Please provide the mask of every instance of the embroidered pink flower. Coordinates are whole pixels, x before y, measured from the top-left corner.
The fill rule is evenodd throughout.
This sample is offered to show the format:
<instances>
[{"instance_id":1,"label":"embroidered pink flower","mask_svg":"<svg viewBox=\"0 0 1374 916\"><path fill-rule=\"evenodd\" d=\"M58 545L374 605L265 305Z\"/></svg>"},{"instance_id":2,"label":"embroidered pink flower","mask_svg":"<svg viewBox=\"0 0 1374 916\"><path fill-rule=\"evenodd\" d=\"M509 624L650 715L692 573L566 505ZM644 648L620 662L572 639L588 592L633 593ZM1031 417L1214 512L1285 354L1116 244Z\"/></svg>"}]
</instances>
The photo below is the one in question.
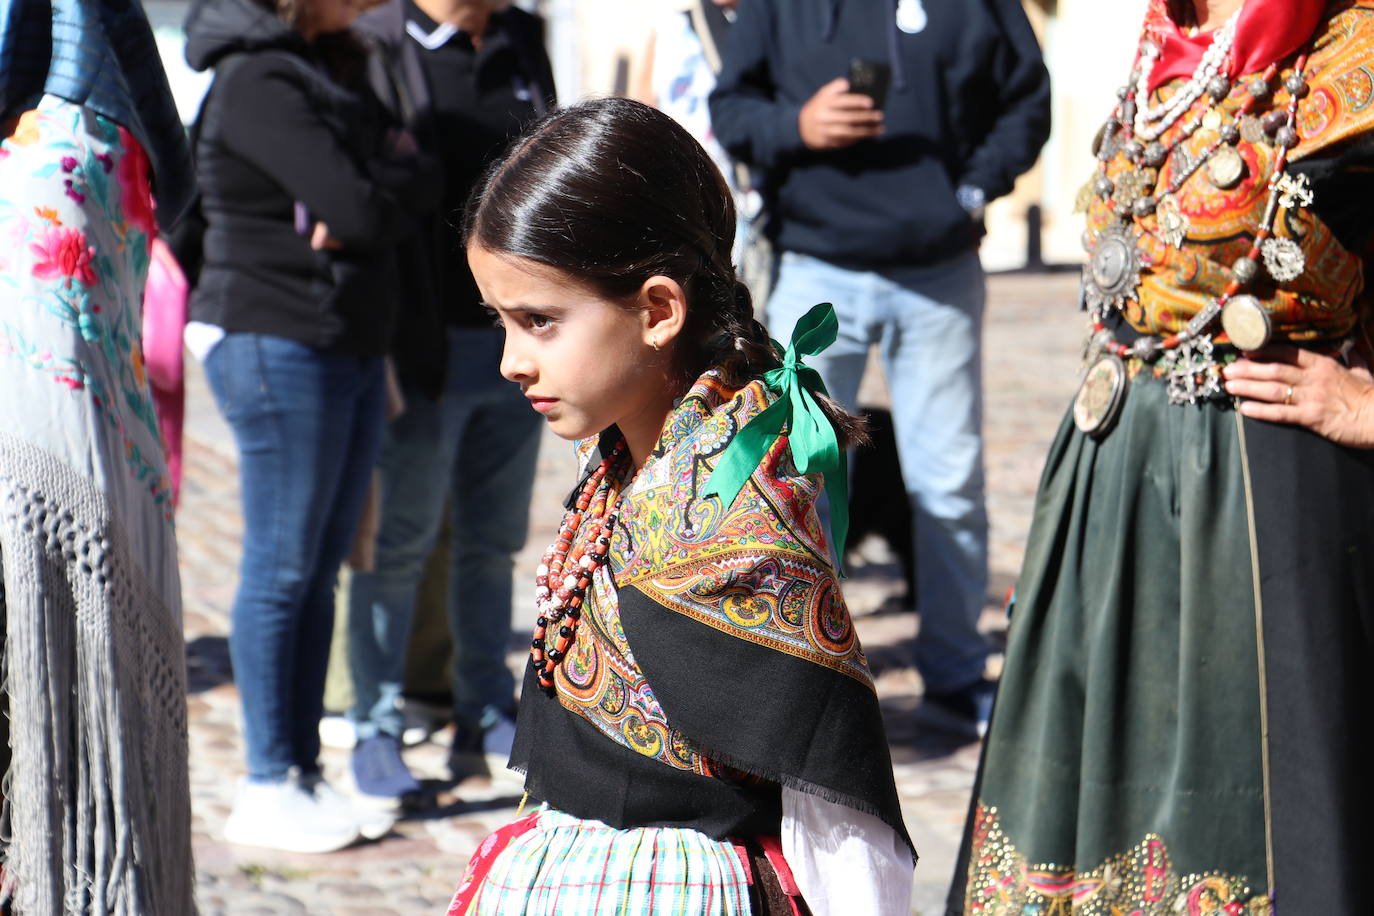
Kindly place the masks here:
<instances>
[{"instance_id":1,"label":"embroidered pink flower","mask_svg":"<svg viewBox=\"0 0 1374 916\"><path fill-rule=\"evenodd\" d=\"M92 263L94 248L88 245L85 235L77 229L71 228L48 227L43 230L41 241L30 244L30 251L39 259L32 269L32 274L36 277L47 280L64 278L69 289L75 277L88 287L94 285L97 279Z\"/></svg>"},{"instance_id":2,"label":"embroidered pink flower","mask_svg":"<svg viewBox=\"0 0 1374 916\"><path fill-rule=\"evenodd\" d=\"M156 225L154 215L154 207L149 176L150 166L146 152L130 132L120 126L119 131L124 152L118 163L117 175L121 190L121 204L126 220L151 238L156 235Z\"/></svg>"}]
</instances>

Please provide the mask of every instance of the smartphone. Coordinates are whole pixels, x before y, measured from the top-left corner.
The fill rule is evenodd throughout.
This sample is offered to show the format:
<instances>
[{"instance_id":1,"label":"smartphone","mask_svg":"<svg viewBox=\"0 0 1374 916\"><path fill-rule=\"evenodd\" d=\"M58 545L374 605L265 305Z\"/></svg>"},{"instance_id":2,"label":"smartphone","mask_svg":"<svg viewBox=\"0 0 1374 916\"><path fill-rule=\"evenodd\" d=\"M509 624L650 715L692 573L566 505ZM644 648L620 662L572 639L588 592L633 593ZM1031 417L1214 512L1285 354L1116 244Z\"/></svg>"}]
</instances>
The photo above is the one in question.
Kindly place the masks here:
<instances>
[{"instance_id":1,"label":"smartphone","mask_svg":"<svg viewBox=\"0 0 1374 916\"><path fill-rule=\"evenodd\" d=\"M875 109L879 110L883 109L890 82L891 70L889 63L863 60L855 57L850 63L848 80L851 92L869 96L873 101Z\"/></svg>"}]
</instances>

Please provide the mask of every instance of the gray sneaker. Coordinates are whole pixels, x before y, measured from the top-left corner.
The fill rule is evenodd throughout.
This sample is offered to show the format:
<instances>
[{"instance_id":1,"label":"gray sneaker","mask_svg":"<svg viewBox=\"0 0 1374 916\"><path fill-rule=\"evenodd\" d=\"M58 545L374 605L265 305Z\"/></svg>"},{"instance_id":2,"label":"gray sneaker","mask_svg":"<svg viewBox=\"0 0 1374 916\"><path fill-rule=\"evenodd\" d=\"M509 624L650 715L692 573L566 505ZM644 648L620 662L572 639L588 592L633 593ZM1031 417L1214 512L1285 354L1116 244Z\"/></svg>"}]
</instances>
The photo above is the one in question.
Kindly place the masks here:
<instances>
[{"instance_id":1,"label":"gray sneaker","mask_svg":"<svg viewBox=\"0 0 1374 916\"><path fill-rule=\"evenodd\" d=\"M402 757L400 739L383 733L358 741L352 753L351 768L355 786L360 801L372 806L394 808L421 792L421 786L408 769Z\"/></svg>"}]
</instances>

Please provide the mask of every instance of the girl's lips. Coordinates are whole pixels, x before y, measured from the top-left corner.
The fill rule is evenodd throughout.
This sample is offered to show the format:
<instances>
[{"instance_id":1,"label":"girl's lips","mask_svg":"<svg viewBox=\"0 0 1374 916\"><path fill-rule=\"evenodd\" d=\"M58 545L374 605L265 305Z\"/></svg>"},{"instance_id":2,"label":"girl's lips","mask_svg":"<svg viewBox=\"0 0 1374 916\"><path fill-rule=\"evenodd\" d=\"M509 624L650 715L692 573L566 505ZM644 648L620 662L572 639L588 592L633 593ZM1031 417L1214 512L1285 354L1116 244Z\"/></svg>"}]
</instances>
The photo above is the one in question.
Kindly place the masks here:
<instances>
[{"instance_id":1,"label":"girl's lips","mask_svg":"<svg viewBox=\"0 0 1374 916\"><path fill-rule=\"evenodd\" d=\"M555 398L529 397L532 408L542 413L547 411L559 401Z\"/></svg>"}]
</instances>

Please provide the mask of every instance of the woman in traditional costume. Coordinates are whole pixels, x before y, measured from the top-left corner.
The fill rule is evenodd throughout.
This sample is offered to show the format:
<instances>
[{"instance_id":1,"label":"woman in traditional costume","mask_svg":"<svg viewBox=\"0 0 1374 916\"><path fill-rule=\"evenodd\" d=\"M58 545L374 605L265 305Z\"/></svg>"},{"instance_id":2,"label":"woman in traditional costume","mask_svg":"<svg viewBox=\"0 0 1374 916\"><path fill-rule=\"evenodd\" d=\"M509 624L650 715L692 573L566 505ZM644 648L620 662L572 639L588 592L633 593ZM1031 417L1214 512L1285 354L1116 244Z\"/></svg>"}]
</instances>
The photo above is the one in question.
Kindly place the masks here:
<instances>
[{"instance_id":1,"label":"woman in traditional costume","mask_svg":"<svg viewBox=\"0 0 1374 916\"><path fill-rule=\"evenodd\" d=\"M800 361L835 339L834 311L820 306L804 319L785 355L767 337L730 262L735 220L727 186L701 146L667 116L635 102L611 98L560 111L539 124L479 184L467 225L468 257L484 299L507 331L502 367L559 436L578 441L584 470L557 538L536 573L536 616L512 759L540 808L489 837L474 857L455 898L452 914L633 913L907 914L914 855L904 829L874 686L830 560L844 536L844 512L834 512L829 542L813 508L822 486L844 507L843 446L855 431L853 422L824 397L817 375Z\"/></svg>"},{"instance_id":2,"label":"woman in traditional costume","mask_svg":"<svg viewBox=\"0 0 1374 916\"><path fill-rule=\"evenodd\" d=\"M1344 367L1369 355L1368 267L1374 114L1374 5L1343 0L1152 1L1130 77L1095 146L1099 169L1080 197L1089 217L1083 291L1093 322L1086 377L1048 458L1014 608L1006 663L949 913L990 914L1342 914L1368 911L1356 870L1373 848L1365 822L1374 809L1352 724L1367 718L1374 639L1374 454L1324 439L1253 402L1236 402L1225 390L1229 374L1236 394L1291 405L1314 392L1289 375L1276 396L1251 376L1330 359L1352 384L1369 378ZM1230 370L1241 350L1258 358Z\"/></svg>"},{"instance_id":3,"label":"woman in traditional costume","mask_svg":"<svg viewBox=\"0 0 1374 916\"><path fill-rule=\"evenodd\" d=\"M0 910L11 895L17 912L37 914L194 914L187 758L186 680L172 495L141 346L140 308L157 219L168 225L184 210L194 188L183 131L142 5L81 0L0 0L0 647L3 651L0 752L3 781Z\"/></svg>"}]
</instances>

